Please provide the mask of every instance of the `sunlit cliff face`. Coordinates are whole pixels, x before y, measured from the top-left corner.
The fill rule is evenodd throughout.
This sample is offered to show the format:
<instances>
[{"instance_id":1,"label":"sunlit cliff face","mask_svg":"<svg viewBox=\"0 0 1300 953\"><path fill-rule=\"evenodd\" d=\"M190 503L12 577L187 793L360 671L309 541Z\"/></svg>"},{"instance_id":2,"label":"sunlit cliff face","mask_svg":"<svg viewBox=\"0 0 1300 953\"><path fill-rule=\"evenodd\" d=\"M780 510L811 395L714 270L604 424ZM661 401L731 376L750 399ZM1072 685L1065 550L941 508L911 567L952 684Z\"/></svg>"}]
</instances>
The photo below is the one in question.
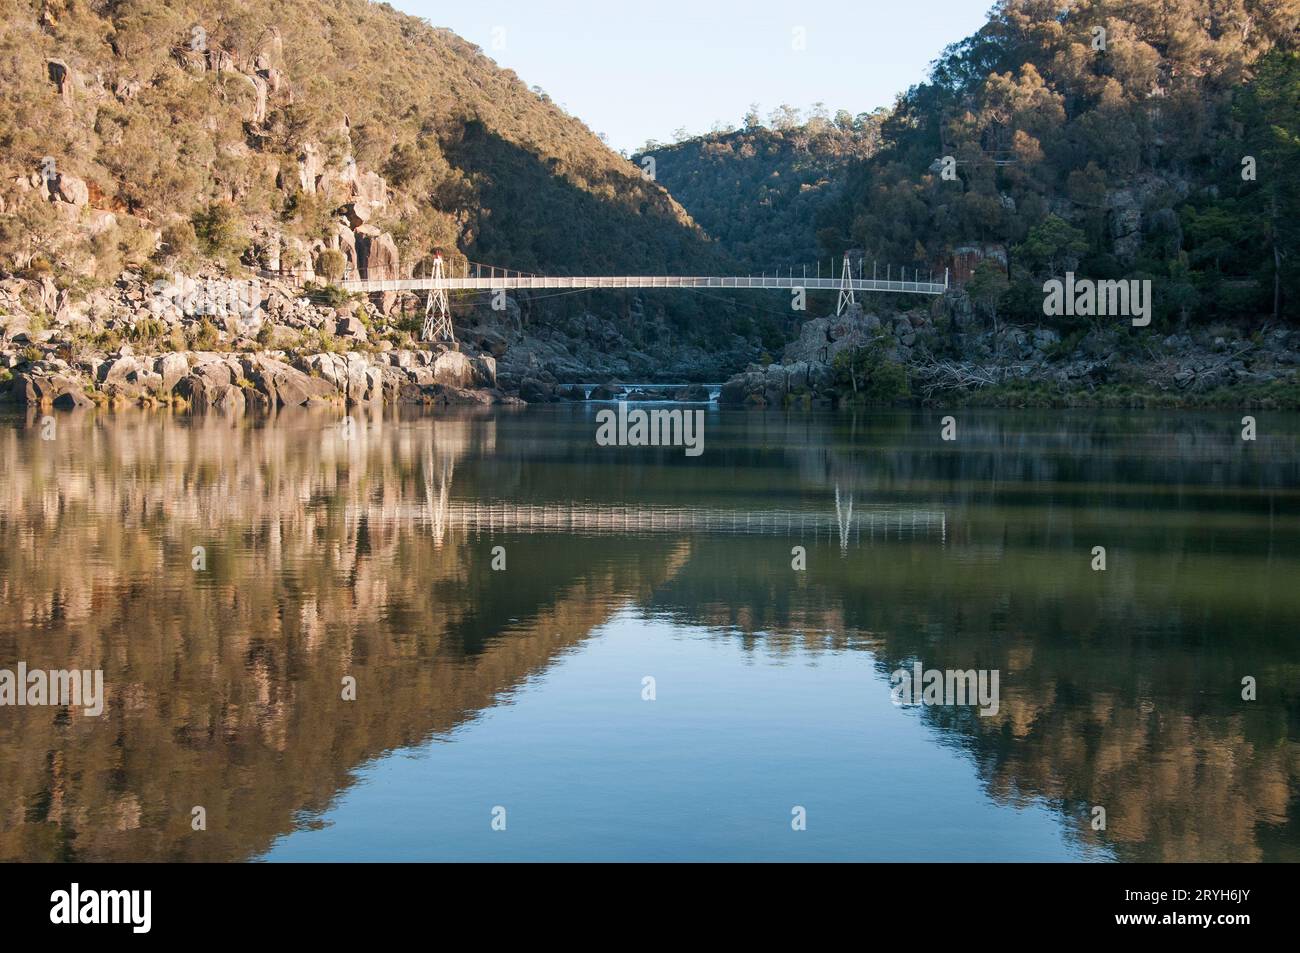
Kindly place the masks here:
<instances>
[{"instance_id":1,"label":"sunlit cliff face","mask_svg":"<svg viewBox=\"0 0 1300 953\"><path fill-rule=\"evenodd\" d=\"M57 708L0 708L0 859L246 859L324 810L364 763L388 751L452 733L589 637L620 606L667 615L745 642L757 659L777 661L790 650L863 654L862 691L888 693L887 671L905 660L1002 671L1001 709L988 719L942 709L922 713L938 739L962 746L995 800L1046 799L1068 819L1075 837L1127 859L1297 859L1291 814L1300 756L1290 728L1298 671L1288 634L1300 616L1294 522L1257 493L1229 500L1204 467L1225 449L1205 434L1183 433L1179 455L1141 437L1041 434L1021 448L991 424L958 453L937 456L921 430L744 423L710 443L717 470L690 470L652 458L603 457L521 418L357 416L351 439L342 439L337 414L302 414L266 420L145 415L59 416L56 440L41 440L40 419L5 419L0 435L0 664L103 669L108 702L98 719ZM814 571L788 571L791 536L679 527L660 514L703 510L758 514L799 504L823 520L806 544ZM1257 466L1227 458L1227 482L1287 485L1285 456ZM1108 574L1089 573L1085 554L1098 534L1114 540ZM650 514L641 529L615 522L621 503ZM1260 702L1240 702L1241 675L1260 680ZM902 514L942 514L942 522L913 530ZM492 546L509 549L510 572L490 569ZM205 836L191 836L193 807L207 810ZM1093 806L1107 807L1107 830L1090 828ZM357 679L356 701L342 700L346 677ZM762 478L737 477L735 456Z\"/></svg>"}]
</instances>

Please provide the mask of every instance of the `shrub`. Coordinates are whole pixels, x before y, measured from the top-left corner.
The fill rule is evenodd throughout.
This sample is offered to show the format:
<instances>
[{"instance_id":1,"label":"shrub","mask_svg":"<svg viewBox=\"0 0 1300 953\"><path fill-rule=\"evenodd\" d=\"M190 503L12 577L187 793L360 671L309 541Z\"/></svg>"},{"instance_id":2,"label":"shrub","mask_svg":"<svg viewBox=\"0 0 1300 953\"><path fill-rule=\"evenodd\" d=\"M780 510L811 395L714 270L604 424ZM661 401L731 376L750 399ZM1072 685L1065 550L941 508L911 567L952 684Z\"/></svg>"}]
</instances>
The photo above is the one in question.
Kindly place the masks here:
<instances>
[{"instance_id":1,"label":"shrub","mask_svg":"<svg viewBox=\"0 0 1300 953\"><path fill-rule=\"evenodd\" d=\"M872 405L888 405L910 397L910 382L906 367L887 358L883 344L879 339L871 345L838 353L833 363L836 387L842 399Z\"/></svg>"},{"instance_id":2,"label":"shrub","mask_svg":"<svg viewBox=\"0 0 1300 953\"><path fill-rule=\"evenodd\" d=\"M333 285L320 285L309 282L304 287L304 293L313 303L330 307L337 308L349 301L351 296L341 288Z\"/></svg>"},{"instance_id":3,"label":"shrub","mask_svg":"<svg viewBox=\"0 0 1300 953\"><path fill-rule=\"evenodd\" d=\"M345 273L346 265L346 259L342 252L334 249L325 249L318 253L315 264L315 272L332 285L343 279Z\"/></svg>"},{"instance_id":4,"label":"shrub","mask_svg":"<svg viewBox=\"0 0 1300 953\"><path fill-rule=\"evenodd\" d=\"M121 338L117 331L109 329L96 333L92 338L93 344L97 349L105 351L114 351L119 349L121 344Z\"/></svg>"},{"instance_id":5,"label":"shrub","mask_svg":"<svg viewBox=\"0 0 1300 953\"><path fill-rule=\"evenodd\" d=\"M178 258L185 258L194 253L198 244L197 234L194 225L189 221L180 221L169 224L162 229L159 255L172 256Z\"/></svg>"},{"instance_id":6,"label":"shrub","mask_svg":"<svg viewBox=\"0 0 1300 953\"><path fill-rule=\"evenodd\" d=\"M238 210L232 203L225 201L212 202L206 209L195 213L192 219L192 226L200 249L209 255L229 261L242 255L250 244L246 227Z\"/></svg>"},{"instance_id":7,"label":"shrub","mask_svg":"<svg viewBox=\"0 0 1300 953\"><path fill-rule=\"evenodd\" d=\"M164 322L157 318L148 317L140 320L129 330L128 337L132 342L146 345L151 344L161 339L167 332L167 328Z\"/></svg>"},{"instance_id":8,"label":"shrub","mask_svg":"<svg viewBox=\"0 0 1300 953\"><path fill-rule=\"evenodd\" d=\"M197 350L215 350L219 342L219 335L216 327L209 319L203 318L193 335L193 347Z\"/></svg>"}]
</instances>

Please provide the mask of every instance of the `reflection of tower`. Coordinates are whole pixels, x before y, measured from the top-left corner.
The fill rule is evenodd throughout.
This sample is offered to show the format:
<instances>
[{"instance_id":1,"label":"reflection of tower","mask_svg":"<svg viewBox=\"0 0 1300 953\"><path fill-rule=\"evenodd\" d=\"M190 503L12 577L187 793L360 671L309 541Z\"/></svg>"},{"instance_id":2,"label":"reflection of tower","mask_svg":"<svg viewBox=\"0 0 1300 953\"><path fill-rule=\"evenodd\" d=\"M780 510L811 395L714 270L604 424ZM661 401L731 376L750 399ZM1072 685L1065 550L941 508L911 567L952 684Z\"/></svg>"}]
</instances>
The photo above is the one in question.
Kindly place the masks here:
<instances>
[{"instance_id":1,"label":"reflection of tower","mask_svg":"<svg viewBox=\"0 0 1300 953\"><path fill-rule=\"evenodd\" d=\"M835 495L836 515L839 532L841 552L846 555L848 549L849 533L852 523L853 497L851 493L847 495L847 503L842 505L840 489L837 482L835 489Z\"/></svg>"},{"instance_id":2,"label":"reflection of tower","mask_svg":"<svg viewBox=\"0 0 1300 953\"><path fill-rule=\"evenodd\" d=\"M437 483L437 490L435 495L433 454L430 450L424 469L426 501L426 509L432 528L436 548L442 546L446 534L450 489L454 473L454 457L450 455L441 455L441 471Z\"/></svg>"},{"instance_id":3,"label":"reflection of tower","mask_svg":"<svg viewBox=\"0 0 1300 953\"><path fill-rule=\"evenodd\" d=\"M443 257L439 254L434 257L432 278L433 282L427 301L425 319L422 331L422 339L426 341L444 341L455 344L455 337L451 319L447 293L444 283L445 279Z\"/></svg>"}]
</instances>

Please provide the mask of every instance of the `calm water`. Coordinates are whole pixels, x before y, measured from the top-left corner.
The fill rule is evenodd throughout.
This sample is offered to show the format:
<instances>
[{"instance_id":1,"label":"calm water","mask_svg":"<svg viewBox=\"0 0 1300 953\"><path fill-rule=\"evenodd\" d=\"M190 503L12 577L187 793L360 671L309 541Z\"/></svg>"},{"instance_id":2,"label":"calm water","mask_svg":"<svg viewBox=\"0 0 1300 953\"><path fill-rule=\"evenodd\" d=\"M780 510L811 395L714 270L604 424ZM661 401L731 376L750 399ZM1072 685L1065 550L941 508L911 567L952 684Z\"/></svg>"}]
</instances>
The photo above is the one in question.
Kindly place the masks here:
<instances>
[{"instance_id":1,"label":"calm water","mask_svg":"<svg viewBox=\"0 0 1300 953\"><path fill-rule=\"evenodd\" d=\"M958 440L941 442L939 413L832 415L707 412L704 452L595 446L595 409L578 405L483 416L357 415L353 440L342 440L336 415L301 412L266 421L140 414L57 416L54 440L43 440L40 416L0 416L0 668L102 668L108 696L101 718L59 708L0 707L0 859L416 859L1300 860L1300 419L1261 412L1258 441L1240 441L1240 414L958 412ZM918 661L928 668L999 671L1000 709L986 718L969 706L894 706L889 673ZM1106 547L1107 571L1091 571L1093 546ZM207 831L190 830L193 807L206 808ZM1257 679L1258 700L1241 700L1243 677ZM807 570L792 570L793 546L806 548ZM792 830L794 809L806 810L807 830ZM1106 829L1093 829L1093 807L1105 807ZM494 809L505 808L506 830L493 830Z\"/></svg>"}]
</instances>

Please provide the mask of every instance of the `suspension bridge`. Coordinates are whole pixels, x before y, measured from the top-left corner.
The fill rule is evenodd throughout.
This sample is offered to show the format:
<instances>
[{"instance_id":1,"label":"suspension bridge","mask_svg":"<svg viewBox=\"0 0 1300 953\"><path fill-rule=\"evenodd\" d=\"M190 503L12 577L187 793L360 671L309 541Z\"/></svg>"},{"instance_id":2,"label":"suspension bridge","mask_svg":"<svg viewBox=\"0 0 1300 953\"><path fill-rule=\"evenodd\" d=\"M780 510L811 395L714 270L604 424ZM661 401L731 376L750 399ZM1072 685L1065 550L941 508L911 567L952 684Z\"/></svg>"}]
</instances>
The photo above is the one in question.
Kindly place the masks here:
<instances>
[{"instance_id":1,"label":"suspension bridge","mask_svg":"<svg viewBox=\"0 0 1300 953\"><path fill-rule=\"evenodd\" d=\"M834 506L821 508L749 510L718 507L565 501L533 502L451 498L455 468L453 460L445 459L436 468L431 457L426 464L424 503L400 501L366 504L355 513L386 522L401 516L426 519L437 545L442 546L448 532L454 530L480 538L497 534L558 534L582 536L627 535L759 535L819 540L838 538L841 551L878 542L926 539L947 541L947 515L944 509L878 504L854 507L854 494L834 486Z\"/></svg>"},{"instance_id":2,"label":"suspension bridge","mask_svg":"<svg viewBox=\"0 0 1300 953\"><path fill-rule=\"evenodd\" d=\"M366 293L401 292L427 292L422 339L455 343L448 297L448 291L496 291L562 289L657 289L774 290L838 291L837 315L855 303L857 293L883 293L941 296L949 288L947 270L939 283L931 272L923 281L918 268L898 270L888 265L883 276L875 264L867 277L865 263L860 259L854 264L846 254L837 275L833 263L828 276L821 276L819 265L816 274L810 276L805 268L796 276L794 269L755 276L682 276L660 275L590 276L545 276L470 262L465 276L448 276L441 255L437 255L429 276L404 279L346 279L339 282L344 291Z\"/></svg>"}]
</instances>

